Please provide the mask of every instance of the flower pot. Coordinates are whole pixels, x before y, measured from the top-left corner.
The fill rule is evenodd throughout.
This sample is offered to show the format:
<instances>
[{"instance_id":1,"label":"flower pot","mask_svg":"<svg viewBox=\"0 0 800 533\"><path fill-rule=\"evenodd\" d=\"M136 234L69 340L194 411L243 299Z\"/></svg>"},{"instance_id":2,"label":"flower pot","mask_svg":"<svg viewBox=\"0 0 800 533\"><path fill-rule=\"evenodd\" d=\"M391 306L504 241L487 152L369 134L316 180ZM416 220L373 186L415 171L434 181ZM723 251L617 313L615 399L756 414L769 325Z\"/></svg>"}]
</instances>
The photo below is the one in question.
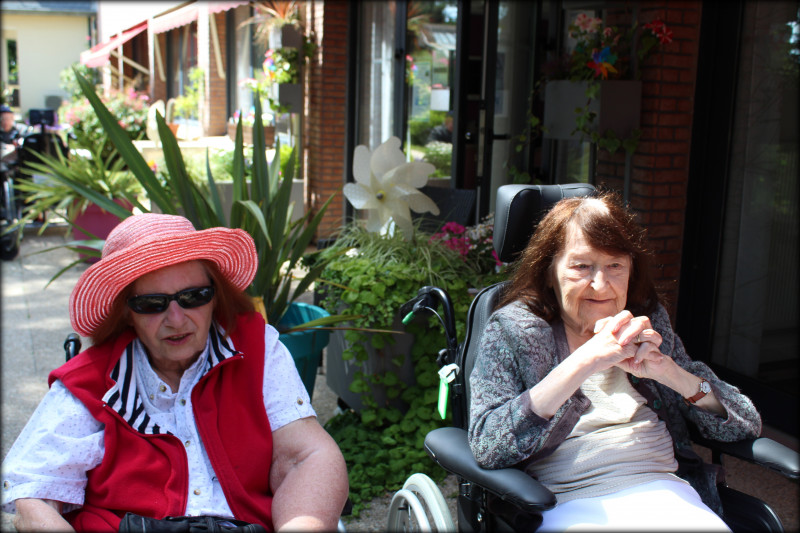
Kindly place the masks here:
<instances>
[{"instance_id":1,"label":"flower pot","mask_svg":"<svg viewBox=\"0 0 800 533\"><path fill-rule=\"evenodd\" d=\"M168 123L167 125L169 128L172 134L177 137L177 133L180 125L177 123Z\"/></svg>"},{"instance_id":2,"label":"flower pot","mask_svg":"<svg viewBox=\"0 0 800 533\"><path fill-rule=\"evenodd\" d=\"M302 86L299 84L278 84L278 99L280 104L288 107L289 112L295 113L300 112L303 108L303 101Z\"/></svg>"},{"instance_id":3,"label":"flower pot","mask_svg":"<svg viewBox=\"0 0 800 533\"><path fill-rule=\"evenodd\" d=\"M348 347L343 331L337 330L332 332L327 352L326 380L330 389L351 408L358 412L363 408L362 394L351 391L350 387L356 371L360 371L367 375L382 374L390 370L396 372L399 379L408 385L415 384L414 366L411 355L411 351L414 341L414 336L407 333L396 333L392 335L395 343L388 343L379 350L374 348L370 341L374 334L366 333L367 339L364 344L369 358L362 363L353 359L345 360L342 356ZM408 407L398 398L388 399L385 387L370 383L371 396L379 406L391 406L406 412ZM390 329L400 332L405 328L399 315L395 319ZM401 358L403 362L398 371L391 360Z\"/></svg>"},{"instance_id":4,"label":"flower pot","mask_svg":"<svg viewBox=\"0 0 800 533\"><path fill-rule=\"evenodd\" d=\"M597 96L589 104L589 109L597 114L591 130L602 133L611 129L621 138L629 138L633 130L638 128L640 123L642 86L641 81L627 80L600 80L600 89ZM544 131L544 138L564 140L584 140L581 132L572 133L576 128L576 108L584 108L587 104L586 90L590 81L575 82L567 80L555 80L547 83L545 88Z\"/></svg>"},{"instance_id":5,"label":"flower pot","mask_svg":"<svg viewBox=\"0 0 800 533\"><path fill-rule=\"evenodd\" d=\"M107 212L96 205L90 203L83 212L76 216L73 222L72 234L75 241L88 240L92 240L96 238L80 230L83 229L101 239L106 239L109 234L121 221L116 215ZM113 201L130 212L134 206L131 203L124 199L116 199ZM99 258L80 253L80 258L90 263L98 262Z\"/></svg>"},{"instance_id":6,"label":"flower pot","mask_svg":"<svg viewBox=\"0 0 800 533\"><path fill-rule=\"evenodd\" d=\"M264 137L266 146L273 146L275 141L275 128L272 126L264 126ZM243 143L249 145L253 145L253 126L243 124L242 129L243 139ZM237 128L236 124L228 123L227 128L228 135L231 140L235 141Z\"/></svg>"},{"instance_id":7,"label":"flower pot","mask_svg":"<svg viewBox=\"0 0 800 533\"><path fill-rule=\"evenodd\" d=\"M313 397L313 393L317 371L321 361L323 349L328 345L330 337L330 330L311 329L307 330L281 334L278 339L286 346L292 357L310 398ZM292 327L313 320L329 316L328 312L317 306L301 302L290 303L289 309L277 326Z\"/></svg>"}]
</instances>

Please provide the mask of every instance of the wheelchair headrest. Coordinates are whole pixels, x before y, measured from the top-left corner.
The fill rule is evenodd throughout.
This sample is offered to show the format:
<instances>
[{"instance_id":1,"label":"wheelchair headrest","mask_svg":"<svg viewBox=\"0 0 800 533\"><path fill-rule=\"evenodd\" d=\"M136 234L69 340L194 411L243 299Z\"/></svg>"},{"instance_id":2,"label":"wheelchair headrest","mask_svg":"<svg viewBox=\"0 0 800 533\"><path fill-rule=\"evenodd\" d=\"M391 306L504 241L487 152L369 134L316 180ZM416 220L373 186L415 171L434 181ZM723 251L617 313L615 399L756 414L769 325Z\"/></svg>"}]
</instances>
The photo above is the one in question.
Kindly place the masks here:
<instances>
[{"instance_id":1,"label":"wheelchair headrest","mask_svg":"<svg viewBox=\"0 0 800 533\"><path fill-rule=\"evenodd\" d=\"M552 206L563 198L594 195L595 189L592 185L583 183L540 185L505 185L498 188L497 194L493 238L493 244L500 260L504 262L512 262L527 245L538 223Z\"/></svg>"}]
</instances>

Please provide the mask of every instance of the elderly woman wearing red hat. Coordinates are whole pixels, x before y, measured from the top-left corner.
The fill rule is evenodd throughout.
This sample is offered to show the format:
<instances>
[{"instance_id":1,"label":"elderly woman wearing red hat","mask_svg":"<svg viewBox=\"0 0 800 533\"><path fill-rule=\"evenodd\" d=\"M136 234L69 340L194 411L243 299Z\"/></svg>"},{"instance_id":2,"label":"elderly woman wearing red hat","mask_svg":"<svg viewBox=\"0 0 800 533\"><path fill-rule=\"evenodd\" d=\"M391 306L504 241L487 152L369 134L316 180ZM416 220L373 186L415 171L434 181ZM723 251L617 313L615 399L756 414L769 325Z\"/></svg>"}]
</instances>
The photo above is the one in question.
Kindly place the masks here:
<instances>
[{"instance_id":1,"label":"elderly woman wearing red hat","mask_svg":"<svg viewBox=\"0 0 800 533\"><path fill-rule=\"evenodd\" d=\"M15 526L20 530L112 531L166 517L212 516L259 525L268 530L334 530L348 492L346 465L338 447L317 421L304 386L276 330L265 323L243 291L251 283L258 265L253 239L243 230L216 228L198 231L183 217L147 213L126 218L108 237L101 260L83 272L69 299L72 328L92 340L93 346L51 373L49 391L11 449L3 465L3 510L16 513Z\"/></svg>"}]
</instances>

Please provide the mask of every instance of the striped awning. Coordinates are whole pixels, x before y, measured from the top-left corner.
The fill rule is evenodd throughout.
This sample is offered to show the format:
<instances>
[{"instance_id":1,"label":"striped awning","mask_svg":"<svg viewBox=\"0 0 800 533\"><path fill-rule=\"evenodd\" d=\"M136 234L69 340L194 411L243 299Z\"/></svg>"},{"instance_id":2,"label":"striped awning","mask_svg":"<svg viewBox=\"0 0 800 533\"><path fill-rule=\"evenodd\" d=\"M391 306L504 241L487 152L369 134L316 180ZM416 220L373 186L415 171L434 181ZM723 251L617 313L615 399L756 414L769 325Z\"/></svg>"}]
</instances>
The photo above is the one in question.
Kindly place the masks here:
<instances>
[{"instance_id":1,"label":"striped awning","mask_svg":"<svg viewBox=\"0 0 800 533\"><path fill-rule=\"evenodd\" d=\"M100 67L108 64L111 52L115 50L127 42L147 29L148 23L146 20L124 31L105 42L96 45L90 49L81 53L80 58L81 63L89 67Z\"/></svg>"}]
</instances>

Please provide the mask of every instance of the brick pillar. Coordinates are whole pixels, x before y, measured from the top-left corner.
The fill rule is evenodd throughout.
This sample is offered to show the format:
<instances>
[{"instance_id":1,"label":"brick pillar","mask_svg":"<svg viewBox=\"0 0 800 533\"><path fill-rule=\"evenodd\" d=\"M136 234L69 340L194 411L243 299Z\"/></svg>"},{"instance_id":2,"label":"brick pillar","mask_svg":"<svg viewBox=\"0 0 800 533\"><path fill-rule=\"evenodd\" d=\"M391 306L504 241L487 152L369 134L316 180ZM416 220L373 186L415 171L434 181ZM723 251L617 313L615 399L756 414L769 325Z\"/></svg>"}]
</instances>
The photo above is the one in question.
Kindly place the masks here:
<instances>
[{"instance_id":1,"label":"brick pillar","mask_svg":"<svg viewBox=\"0 0 800 533\"><path fill-rule=\"evenodd\" d=\"M209 54L209 65L206 77L206 85L203 117L204 121L203 125L206 136L218 136L227 134L227 84L226 79L220 76L220 71L224 74L226 70L226 35L225 12L209 15L210 21L216 29L217 38L221 63L218 68L213 33L210 33Z\"/></svg>"},{"instance_id":2,"label":"brick pillar","mask_svg":"<svg viewBox=\"0 0 800 533\"><path fill-rule=\"evenodd\" d=\"M701 1L670 2L644 2L640 4L639 20L641 25L659 17L673 32L673 42L664 46L640 68L643 84L641 124L642 137L632 160L632 170L630 202L640 221L648 230L651 248L655 255L654 278L673 317L677 303L689 168L689 159L700 27ZM599 150L597 184L622 191L625 162L624 153L610 154Z\"/></svg>"},{"instance_id":3,"label":"brick pillar","mask_svg":"<svg viewBox=\"0 0 800 533\"><path fill-rule=\"evenodd\" d=\"M317 1L308 4L308 29L314 32L318 47L309 64L308 115L306 123L307 163L306 169L310 195L310 209L315 212L334 192L335 197L322 220L317 237L324 238L333 235L344 222L344 198L340 190L345 181L345 158L353 156L345 153L347 52L348 21L347 16L348 8L346 2Z\"/></svg>"},{"instance_id":4,"label":"brick pillar","mask_svg":"<svg viewBox=\"0 0 800 533\"><path fill-rule=\"evenodd\" d=\"M150 91L151 103L162 99L166 104L167 96L166 71L166 33L154 34L153 39L158 41L158 46L160 50L161 60L165 76L164 80L161 78L155 46L154 45L151 54L151 64Z\"/></svg>"}]
</instances>

